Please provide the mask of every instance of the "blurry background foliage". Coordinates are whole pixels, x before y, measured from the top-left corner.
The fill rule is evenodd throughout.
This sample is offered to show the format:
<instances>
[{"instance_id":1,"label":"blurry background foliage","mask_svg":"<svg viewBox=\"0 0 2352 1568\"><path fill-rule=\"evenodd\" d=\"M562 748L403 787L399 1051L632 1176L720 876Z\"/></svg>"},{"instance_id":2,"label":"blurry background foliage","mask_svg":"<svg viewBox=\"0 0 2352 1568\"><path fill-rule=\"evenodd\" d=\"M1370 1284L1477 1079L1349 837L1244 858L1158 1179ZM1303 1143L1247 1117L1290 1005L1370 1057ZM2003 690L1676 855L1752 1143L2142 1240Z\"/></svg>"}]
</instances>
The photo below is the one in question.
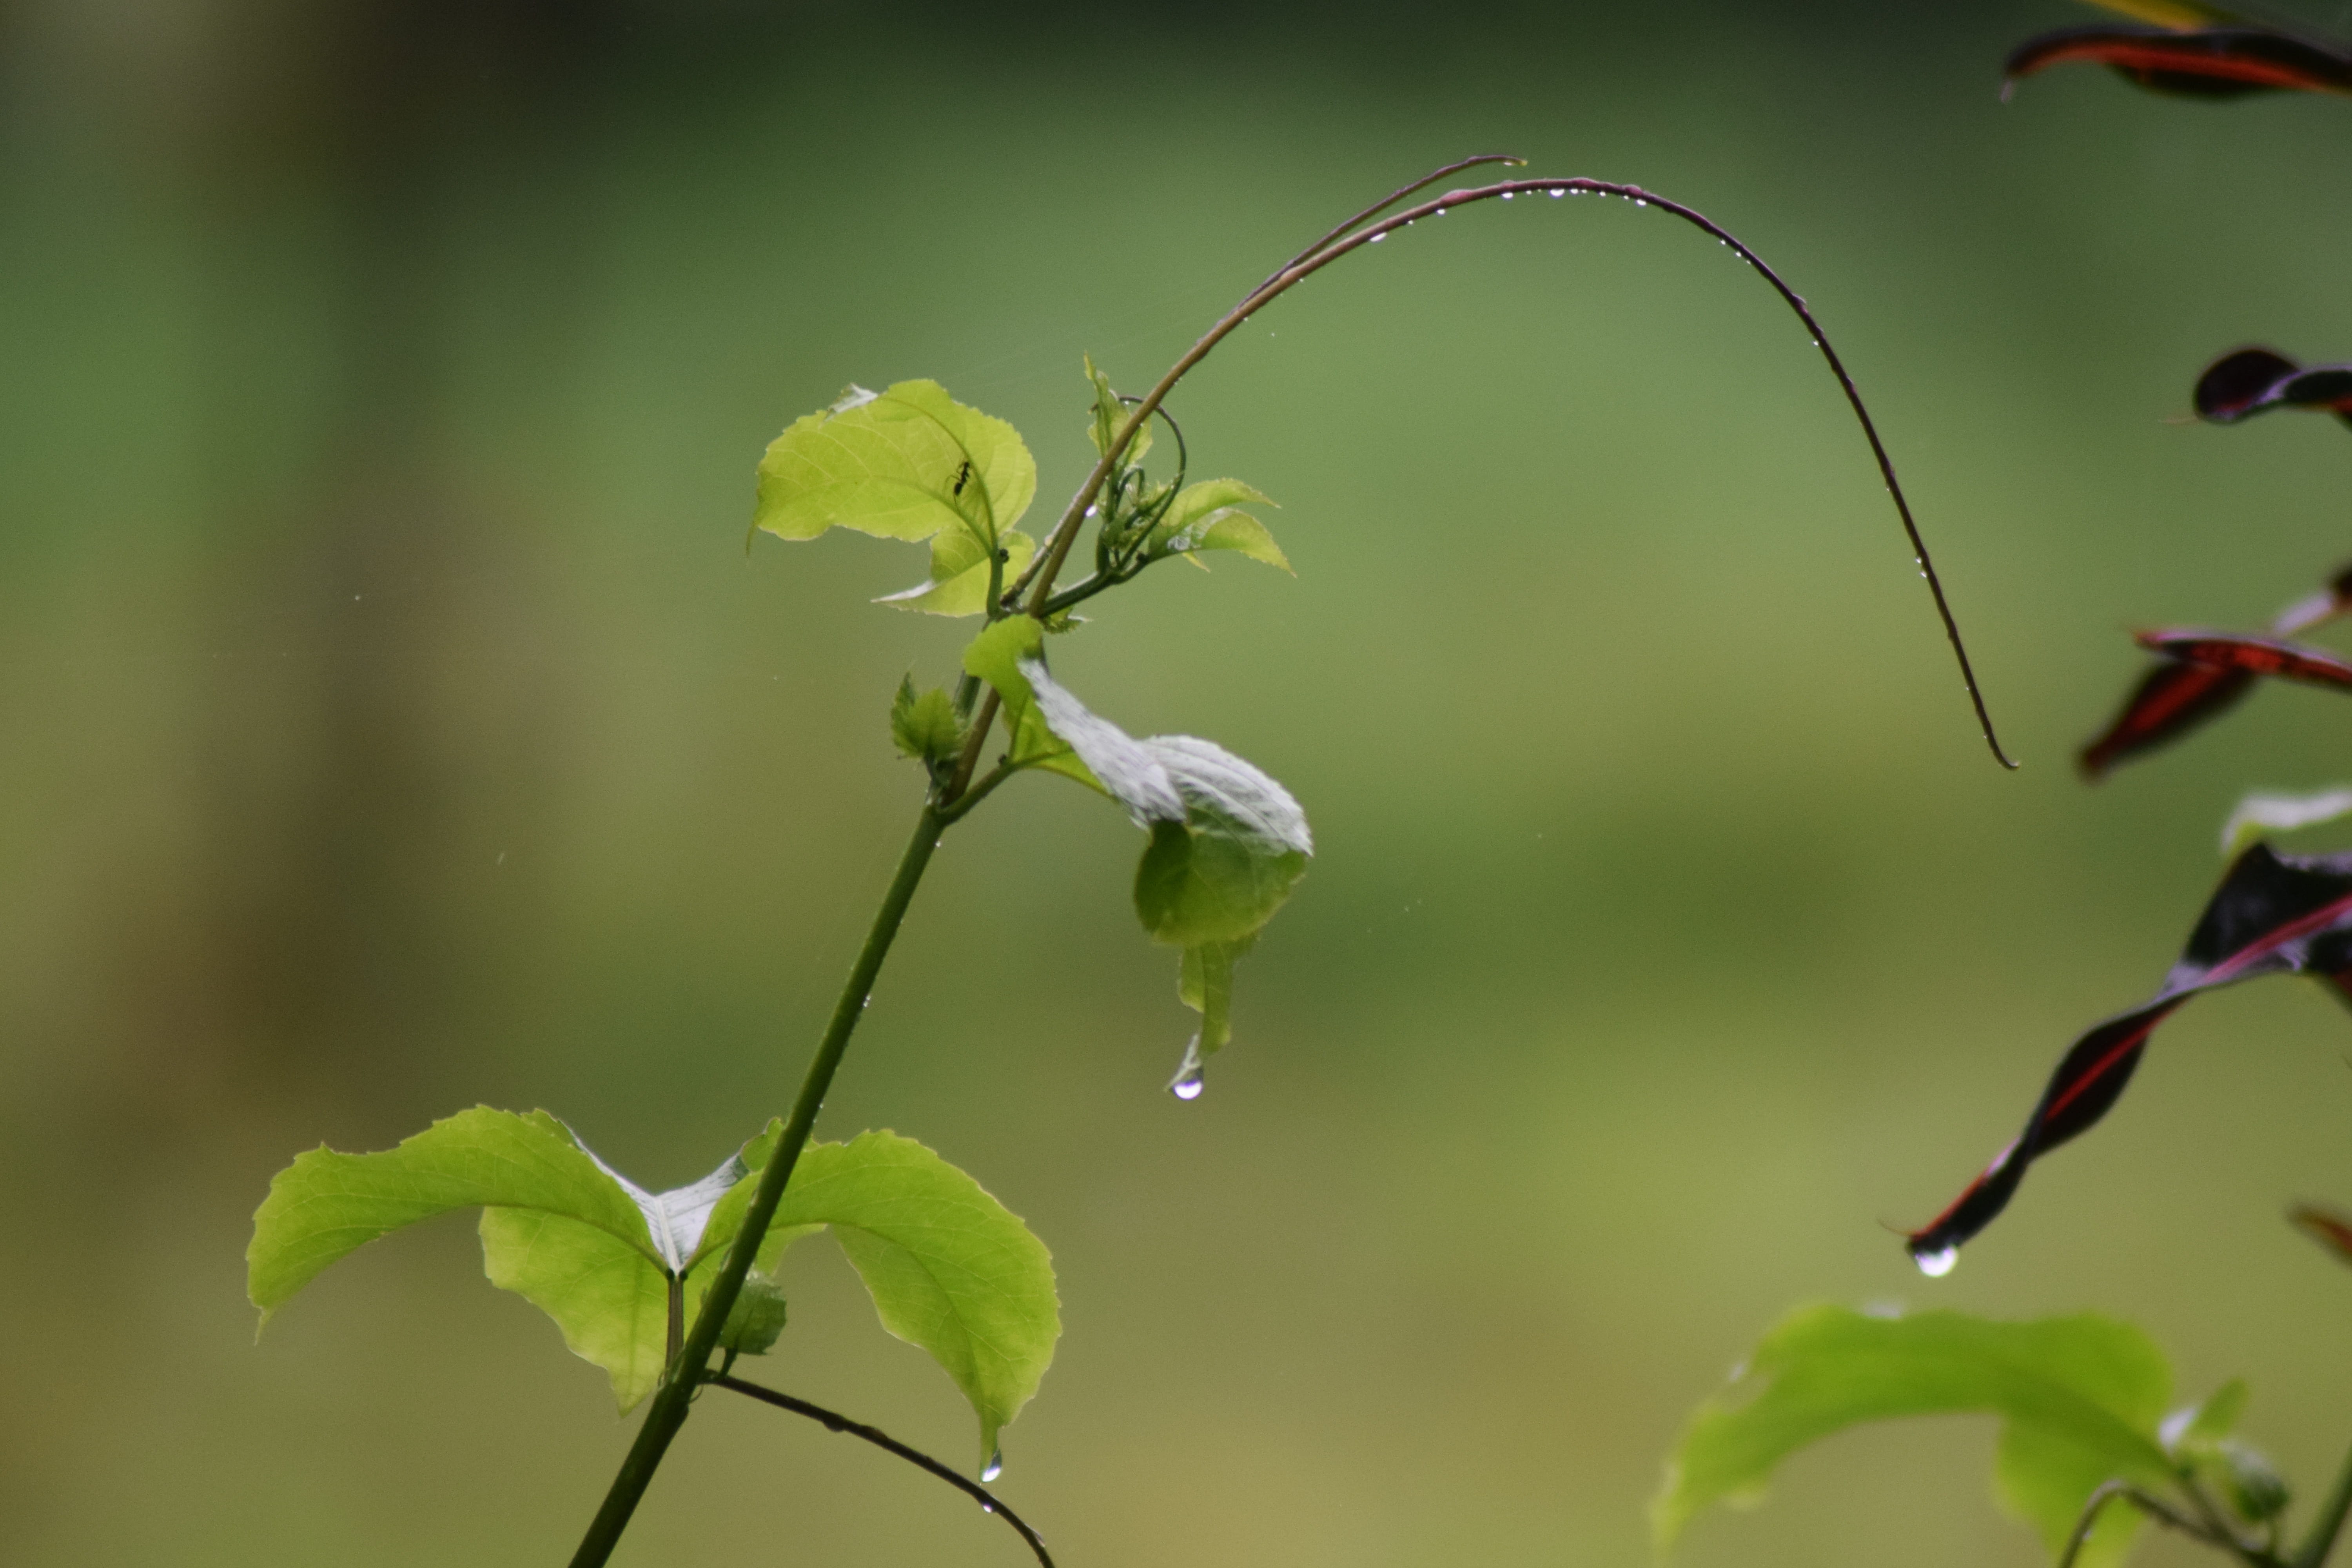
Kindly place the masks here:
<instances>
[{"instance_id":1,"label":"blurry background foliage","mask_svg":"<svg viewBox=\"0 0 2352 1568\"><path fill-rule=\"evenodd\" d=\"M626 1440L601 1377L480 1275L469 1219L436 1222L334 1269L254 1348L240 1254L268 1174L305 1146L375 1149L463 1105L548 1106L648 1184L692 1178L784 1103L916 803L884 718L900 675L947 679L963 627L867 606L915 577L895 544L742 545L761 447L844 385L927 375L1026 434L1056 504L1087 458L1082 350L1138 390L1268 265L1378 191L1471 150L1653 185L1727 222L1813 300L1874 401L2024 773L1989 763L1893 517L1836 388L1761 282L1679 225L1621 204L1515 202L1414 229L1281 300L1179 393L1196 468L1262 486L1298 573L1161 571L1057 651L1056 672L1130 731L1208 734L1283 778L1314 818L1319 858L1244 972L1234 1041L1196 1106L1162 1093L1192 1021L1126 907L1134 830L1057 780L1022 780L948 841L820 1130L895 1127L973 1172L1054 1247L1070 1331L1040 1399L1008 1434L1005 1490L1073 1565L1637 1563L1660 1454L1737 1354L1795 1300L1891 1298L2013 1315L2100 1308L2144 1321L2194 1391L2246 1371L2252 1432L2294 1473L2325 1474L2352 1423L2352 1279L2276 1219L2290 1196L2352 1196L2352 1028L2307 986L2228 994L2168 1026L2112 1128L2053 1161L1948 1282L1922 1282L1884 1227L1932 1214L2013 1127L2064 1041L2160 975L2218 872L2214 829L2242 784L2304 790L2352 778L2340 697L2285 689L2095 793L2068 765L2139 665L2133 625L2256 625L2352 552L2334 422L2180 426L2198 368L2246 341L2323 361L2352 353L2346 106L2308 97L2182 105L2074 70L1996 100L2003 49L2088 13L2051 5L1216 8L17 0L0 19L0 1142L11 1285L0 1294L0 1557L13 1563L514 1563L568 1551ZM624 1560L1015 1563L1020 1545L948 1491L808 1425L711 1401L654 1489ZM1762 1512L1700 1521L1683 1563L2030 1563L2037 1547L1985 1500L1990 1418L1874 1430L1800 1456ZM840 1260L808 1248L774 1377L947 1453L971 1418L920 1353L878 1334Z\"/></svg>"}]
</instances>

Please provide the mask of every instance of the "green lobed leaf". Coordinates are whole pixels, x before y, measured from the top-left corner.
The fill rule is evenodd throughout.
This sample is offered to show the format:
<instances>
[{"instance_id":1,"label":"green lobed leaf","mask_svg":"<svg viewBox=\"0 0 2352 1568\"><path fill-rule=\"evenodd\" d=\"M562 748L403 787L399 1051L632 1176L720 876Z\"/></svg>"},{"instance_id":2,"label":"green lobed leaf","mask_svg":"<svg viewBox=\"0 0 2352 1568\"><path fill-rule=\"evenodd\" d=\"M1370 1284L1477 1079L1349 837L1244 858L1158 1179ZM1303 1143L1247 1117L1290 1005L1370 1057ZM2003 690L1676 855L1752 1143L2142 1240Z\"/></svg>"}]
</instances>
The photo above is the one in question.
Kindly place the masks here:
<instances>
[{"instance_id":1,"label":"green lobed leaf","mask_svg":"<svg viewBox=\"0 0 2352 1568\"><path fill-rule=\"evenodd\" d=\"M989 549L965 530L948 530L932 536L930 576L924 584L873 601L892 607L951 617L970 616L986 610L991 576ZM999 569L998 581L1008 584L1014 580L1034 555L1036 541L1014 529L1002 532L998 542L1007 557Z\"/></svg>"},{"instance_id":2,"label":"green lobed leaf","mask_svg":"<svg viewBox=\"0 0 2352 1568\"><path fill-rule=\"evenodd\" d=\"M891 728L894 743L904 755L931 763L940 762L956 754L963 742L964 726L947 690L935 687L918 695L910 678L904 678L891 707Z\"/></svg>"},{"instance_id":3,"label":"green lobed leaf","mask_svg":"<svg viewBox=\"0 0 2352 1568\"><path fill-rule=\"evenodd\" d=\"M322 1269L360 1246L403 1226L449 1210L488 1205L533 1210L569 1218L651 1261L658 1256L646 1214L618 1182L580 1145L567 1128L545 1110L524 1115L478 1107L441 1121L387 1152L352 1155L321 1148L304 1153L277 1175L255 1216L255 1231L247 1250L249 1299L267 1319Z\"/></svg>"},{"instance_id":4,"label":"green lobed leaf","mask_svg":"<svg viewBox=\"0 0 2352 1568\"><path fill-rule=\"evenodd\" d=\"M1806 1445L1861 1422L1926 1414L1979 1411L2000 1415L2004 1423L1996 1474L2004 1504L2035 1528L2053 1552L2063 1546L2093 1489L2110 1478L2155 1488L2170 1484L2171 1464L2154 1435L2169 1392L2169 1373L2160 1353L2137 1329L2092 1315L2000 1323L1948 1311L1882 1318L1825 1304L1796 1310L1770 1331L1727 1390L1700 1407L1670 1462L1652 1521L1662 1552L1693 1516L1712 1502L1759 1494L1781 1458ZM2135 1510L2113 1509L2104 1513L2082 1562L2114 1563L2139 1522Z\"/></svg>"},{"instance_id":5,"label":"green lobed leaf","mask_svg":"<svg viewBox=\"0 0 2352 1568\"><path fill-rule=\"evenodd\" d=\"M1262 521L1243 509L1250 505L1273 506L1269 499L1242 481L1223 478L1189 485L1178 494L1150 535L1146 551L1154 557L1228 550L1290 573L1293 569Z\"/></svg>"},{"instance_id":6,"label":"green lobed leaf","mask_svg":"<svg viewBox=\"0 0 2352 1568\"><path fill-rule=\"evenodd\" d=\"M1034 462L1013 426L951 400L935 381L897 383L880 394L852 386L833 406L796 420L770 445L761 462L754 526L790 540L813 539L836 525L887 538L921 541L944 531L963 531L982 549L995 548L1032 501L1036 479Z\"/></svg>"},{"instance_id":7,"label":"green lobed leaf","mask_svg":"<svg viewBox=\"0 0 2352 1568\"><path fill-rule=\"evenodd\" d=\"M979 1184L920 1143L887 1131L868 1131L845 1144L813 1143L801 1154L761 1251L762 1267L793 1238L828 1226L866 1286L886 1330L930 1354L963 1392L978 1416L982 1462L995 1452L998 1435L1033 1395L1049 1363L1060 1329L1051 1257L1042 1242ZM749 1176L717 1206L703 1242L707 1256L716 1256L740 1227L756 1182ZM763 1166L778 1130L774 1126L743 1150L752 1171Z\"/></svg>"}]
</instances>

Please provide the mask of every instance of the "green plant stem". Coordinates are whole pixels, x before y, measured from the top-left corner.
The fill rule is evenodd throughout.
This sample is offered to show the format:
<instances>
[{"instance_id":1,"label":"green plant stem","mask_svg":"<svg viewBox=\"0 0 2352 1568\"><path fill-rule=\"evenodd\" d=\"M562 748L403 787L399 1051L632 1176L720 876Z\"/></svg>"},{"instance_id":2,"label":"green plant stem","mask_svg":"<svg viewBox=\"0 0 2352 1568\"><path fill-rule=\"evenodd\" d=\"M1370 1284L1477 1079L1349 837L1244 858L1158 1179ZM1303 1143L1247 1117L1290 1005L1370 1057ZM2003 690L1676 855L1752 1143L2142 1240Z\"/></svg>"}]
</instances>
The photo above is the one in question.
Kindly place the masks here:
<instances>
[{"instance_id":1,"label":"green plant stem","mask_svg":"<svg viewBox=\"0 0 2352 1568\"><path fill-rule=\"evenodd\" d=\"M1038 1533L992 1494L944 1464L873 1427L782 1392L722 1373L707 1376L707 1382L818 1422L833 1432L855 1436L909 1462L953 1486L980 1502L983 1509L1003 1518L1025 1542L1043 1568L1055 1568Z\"/></svg>"},{"instance_id":2,"label":"green plant stem","mask_svg":"<svg viewBox=\"0 0 2352 1568\"><path fill-rule=\"evenodd\" d=\"M635 1437L572 1562L572 1568L599 1568L606 1563L674 1437L685 1421L717 1341L761 1244L900 924L946 824L938 805L928 799L845 985L748 1210L676 1359L667 1367Z\"/></svg>"},{"instance_id":3,"label":"green plant stem","mask_svg":"<svg viewBox=\"0 0 2352 1568\"><path fill-rule=\"evenodd\" d=\"M2352 1453L2348 1455L2332 1493L2291 1560L2292 1568L2322 1568L2340 1534L2348 1513L2352 1513Z\"/></svg>"}]
</instances>

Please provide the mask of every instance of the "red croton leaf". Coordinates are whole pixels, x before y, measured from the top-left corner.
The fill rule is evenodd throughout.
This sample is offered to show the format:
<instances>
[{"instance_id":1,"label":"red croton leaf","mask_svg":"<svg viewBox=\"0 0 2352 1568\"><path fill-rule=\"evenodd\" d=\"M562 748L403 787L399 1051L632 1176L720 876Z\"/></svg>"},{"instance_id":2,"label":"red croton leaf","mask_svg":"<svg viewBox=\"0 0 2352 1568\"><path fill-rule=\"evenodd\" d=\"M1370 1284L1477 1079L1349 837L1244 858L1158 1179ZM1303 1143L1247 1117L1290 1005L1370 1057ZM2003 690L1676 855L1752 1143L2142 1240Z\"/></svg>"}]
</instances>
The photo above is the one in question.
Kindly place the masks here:
<instances>
[{"instance_id":1,"label":"red croton leaf","mask_svg":"<svg viewBox=\"0 0 2352 1568\"><path fill-rule=\"evenodd\" d=\"M2301 1205L2290 1211L2289 1217L2294 1225L2331 1252L2340 1261L2352 1264L2352 1221L2338 1212L2311 1205Z\"/></svg>"},{"instance_id":2,"label":"red croton leaf","mask_svg":"<svg viewBox=\"0 0 2352 1568\"><path fill-rule=\"evenodd\" d=\"M2149 650L2206 668L2352 690L2352 664L2319 649L2279 639L2198 630L2162 630L2137 633L2136 640Z\"/></svg>"},{"instance_id":3,"label":"red croton leaf","mask_svg":"<svg viewBox=\"0 0 2352 1568\"><path fill-rule=\"evenodd\" d=\"M1906 1239L1907 1250L1933 1272L1942 1272L1957 1248L1981 1231L2007 1205L2031 1163L2095 1125L2121 1096L2156 1026L2193 995L2211 988L2269 973L2308 973L2332 982L2340 993L2352 996L2352 854L2285 858L2259 843L2237 858L2207 905L2179 959L2150 1002L2092 1027L2066 1052L2023 1130L1941 1215Z\"/></svg>"},{"instance_id":4,"label":"red croton leaf","mask_svg":"<svg viewBox=\"0 0 2352 1568\"><path fill-rule=\"evenodd\" d=\"M2228 98L2271 89L2352 93L2352 58L2334 48L2275 30L2244 26L2220 26L2184 30L2121 26L2095 26L2067 29L2036 37L2012 51L2005 63L2005 77L2013 81L2057 65L2078 62L2103 64L2140 86L2162 92L2206 98Z\"/></svg>"},{"instance_id":5,"label":"red croton leaf","mask_svg":"<svg viewBox=\"0 0 2352 1568\"><path fill-rule=\"evenodd\" d=\"M2326 409L2352 424L2352 365L2336 364L2305 367L2268 348L2248 347L2221 357L2202 373L2192 394L2198 416L2212 423L2230 424L2272 409L2287 406Z\"/></svg>"},{"instance_id":6,"label":"red croton leaf","mask_svg":"<svg viewBox=\"0 0 2352 1568\"><path fill-rule=\"evenodd\" d=\"M2260 674L2287 674L2284 669L2259 668L2255 649L2282 651L2299 661L2316 661L2311 668L2350 668L2326 654L2278 641L2352 609L2352 565L2346 566L2323 591L2287 606L2273 622L2270 639L2231 637L2225 635L2171 631L2141 634L2138 641L2166 657L2147 671L2111 725L2080 752L2080 769L2095 783L2122 760L2166 744L2230 708L2251 690ZM2332 676L2299 676L2330 685L2341 683Z\"/></svg>"}]
</instances>

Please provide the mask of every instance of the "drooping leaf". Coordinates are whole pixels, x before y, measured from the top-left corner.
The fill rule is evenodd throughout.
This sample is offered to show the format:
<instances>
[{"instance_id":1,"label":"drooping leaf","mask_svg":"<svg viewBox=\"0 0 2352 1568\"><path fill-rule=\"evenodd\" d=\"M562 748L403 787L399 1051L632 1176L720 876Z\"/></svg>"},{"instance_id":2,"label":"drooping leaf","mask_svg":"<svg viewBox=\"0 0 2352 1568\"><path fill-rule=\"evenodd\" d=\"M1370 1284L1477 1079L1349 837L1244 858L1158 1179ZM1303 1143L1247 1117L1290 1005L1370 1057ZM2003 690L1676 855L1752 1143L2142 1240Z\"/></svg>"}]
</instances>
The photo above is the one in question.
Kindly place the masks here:
<instances>
[{"instance_id":1,"label":"drooping leaf","mask_svg":"<svg viewBox=\"0 0 2352 1568\"><path fill-rule=\"evenodd\" d=\"M964 725L948 691L935 687L918 695L910 678L905 678L892 705L891 726L894 743L904 755L934 763L957 754L964 740Z\"/></svg>"},{"instance_id":2,"label":"drooping leaf","mask_svg":"<svg viewBox=\"0 0 2352 1568\"><path fill-rule=\"evenodd\" d=\"M930 1353L963 1392L979 1418L982 1460L994 1453L999 1433L1035 1393L1061 1330L1050 1254L1022 1222L969 1176L921 1144L887 1131L868 1131L845 1143L813 1143L803 1151L759 1256L763 1269L790 1240L828 1226L866 1286L886 1330ZM705 1258L716 1258L740 1228L756 1180L774 1145L774 1125L742 1152L751 1173L716 1210L706 1236Z\"/></svg>"},{"instance_id":3,"label":"drooping leaf","mask_svg":"<svg viewBox=\"0 0 2352 1568\"><path fill-rule=\"evenodd\" d=\"M991 574L988 548L966 530L948 530L932 536L930 575L924 584L874 601L893 607L950 617L969 616L986 610ZM1004 557L998 566L997 581L1011 584L1034 556L1037 542L1017 530L1007 530L999 536L998 546Z\"/></svg>"},{"instance_id":4,"label":"drooping leaf","mask_svg":"<svg viewBox=\"0 0 2352 1568\"><path fill-rule=\"evenodd\" d=\"M2335 364L2306 367L2268 348L2249 347L2221 357L2201 374L2191 396L2198 416L2215 424L2231 424L2280 407L2316 408L2332 412L2352 424L2352 365Z\"/></svg>"},{"instance_id":5,"label":"drooping leaf","mask_svg":"<svg viewBox=\"0 0 2352 1568\"><path fill-rule=\"evenodd\" d=\"M1793 1311L1768 1334L1725 1390L1697 1411L1670 1461L1652 1520L1662 1550L1709 1503L1759 1494L1782 1458L1814 1441L1864 1422L1928 1414L1988 1412L2004 1421L1996 1476L2001 1499L2055 1550L2065 1542L2093 1490L2110 1478L2153 1488L2169 1484L2172 1468L2154 1435L2169 1394L2170 1373L2161 1355L2137 1329L2091 1315L2002 1323L1944 1311L1886 1317L1816 1305ZM2126 1547L2137 1521L2130 1510L2109 1510L2093 1534L2084 1562L2113 1563Z\"/></svg>"},{"instance_id":6,"label":"drooping leaf","mask_svg":"<svg viewBox=\"0 0 2352 1568\"><path fill-rule=\"evenodd\" d=\"M321 1148L304 1153L273 1179L269 1194L256 1214L254 1236L247 1250L249 1296L264 1321L326 1267L361 1246L403 1226L449 1210L483 1206L525 1209L558 1215L599 1232L651 1264L658 1258L646 1214L615 1178L580 1145L563 1123L543 1110L523 1116L480 1106L436 1122L388 1152L352 1155Z\"/></svg>"},{"instance_id":7,"label":"drooping leaf","mask_svg":"<svg viewBox=\"0 0 2352 1568\"><path fill-rule=\"evenodd\" d=\"M2225 823L2221 837L2223 857L2232 857L2267 832L2286 832L2332 822L2352 815L2352 788L2341 788L2299 795L2250 794L2242 797Z\"/></svg>"},{"instance_id":8,"label":"drooping leaf","mask_svg":"<svg viewBox=\"0 0 2352 1568\"><path fill-rule=\"evenodd\" d=\"M2064 1056L2021 1133L1941 1215L1908 1237L1906 1247L1934 1273L1948 1268L1956 1248L1978 1234L2006 1206L2031 1163L2096 1124L2126 1088L2154 1027L2195 994L2266 973L2311 973L2344 989L2352 983L2352 855L2284 857L2257 843L2231 866L2156 996L2141 1006L2101 1023L2081 1037Z\"/></svg>"},{"instance_id":9,"label":"drooping leaf","mask_svg":"<svg viewBox=\"0 0 2352 1568\"><path fill-rule=\"evenodd\" d=\"M2168 743L2232 706L2252 689L2257 673L2245 668L2168 656L2150 666L2108 729L2083 749L2078 762L2086 778L2096 783L2119 762ZM2339 570L2326 588L2286 607L2272 623L2271 637L2285 639L2352 608L2352 565Z\"/></svg>"},{"instance_id":10,"label":"drooping leaf","mask_svg":"<svg viewBox=\"0 0 2352 1568\"><path fill-rule=\"evenodd\" d=\"M1030 503L1035 489L1034 462L1012 426L952 401L935 382L901 382L878 394L853 386L835 405L797 420L772 443L761 462L754 526L790 540L812 539L837 525L887 538L921 542L944 531L962 531L982 551L998 546Z\"/></svg>"},{"instance_id":11,"label":"drooping leaf","mask_svg":"<svg viewBox=\"0 0 2352 1568\"><path fill-rule=\"evenodd\" d=\"M1229 550L1289 573L1292 567L1262 522L1244 508L1274 505L1264 494L1240 481L1225 478L1190 485L1177 494L1146 542L1146 552L1154 557Z\"/></svg>"},{"instance_id":12,"label":"drooping leaf","mask_svg":"<svg viewBox=\"0 0 2352 1568\"><path fill-rule=\"evenodd\" d=\"M2191 629L2170 629L2138 633L2135 639L2149 650L2186 662L2222 670L2352 690L2352 664L2326 651L2280 639Z\"/></svg>"},{"instance_id":13,"label":"drooping leaf","mask_svg":"<svg viewBox=\"0 0 2352 1568\"><path fill-rule=\"evenodd\" d=\"M2005 63L2004 77L2013 81L2061 64L2083 62L2105 65L2139 86L2161 92L2201 98L2231 98L2272 89L2352 93L2352 58L2336 49L2273 29L2244 26L2214 26L2183 31L2149 27L2093 26L2064 29L2039 36L2013 50Z\"/></svg>"},{"instance_id":14,"label":"drooping leaf","mask_svg":"<svg viewBox=\"0 0 2352 1568\"><path fill-rule=\"evenodd\" d=\"M1180 996L1203 1014L1203 1029L1187 1056L1186 1073L1230 1039L1229 1010L1232 966L1291 893L1313 851L1312 833L1296 799L1263 771L1212 742L1190 736L1133 737L1092 711L1048 673L1033 636L1003 630L1011 620L1000 623L967 653L967 665L999 687L1011 711L1018 698L1084 769L1087 780L1128 808L1133 821L1151 835L1138 869L1134 896L1139 917L1155 941L1186 950L1180 966Z\"/></svg>"}]
</instances>

